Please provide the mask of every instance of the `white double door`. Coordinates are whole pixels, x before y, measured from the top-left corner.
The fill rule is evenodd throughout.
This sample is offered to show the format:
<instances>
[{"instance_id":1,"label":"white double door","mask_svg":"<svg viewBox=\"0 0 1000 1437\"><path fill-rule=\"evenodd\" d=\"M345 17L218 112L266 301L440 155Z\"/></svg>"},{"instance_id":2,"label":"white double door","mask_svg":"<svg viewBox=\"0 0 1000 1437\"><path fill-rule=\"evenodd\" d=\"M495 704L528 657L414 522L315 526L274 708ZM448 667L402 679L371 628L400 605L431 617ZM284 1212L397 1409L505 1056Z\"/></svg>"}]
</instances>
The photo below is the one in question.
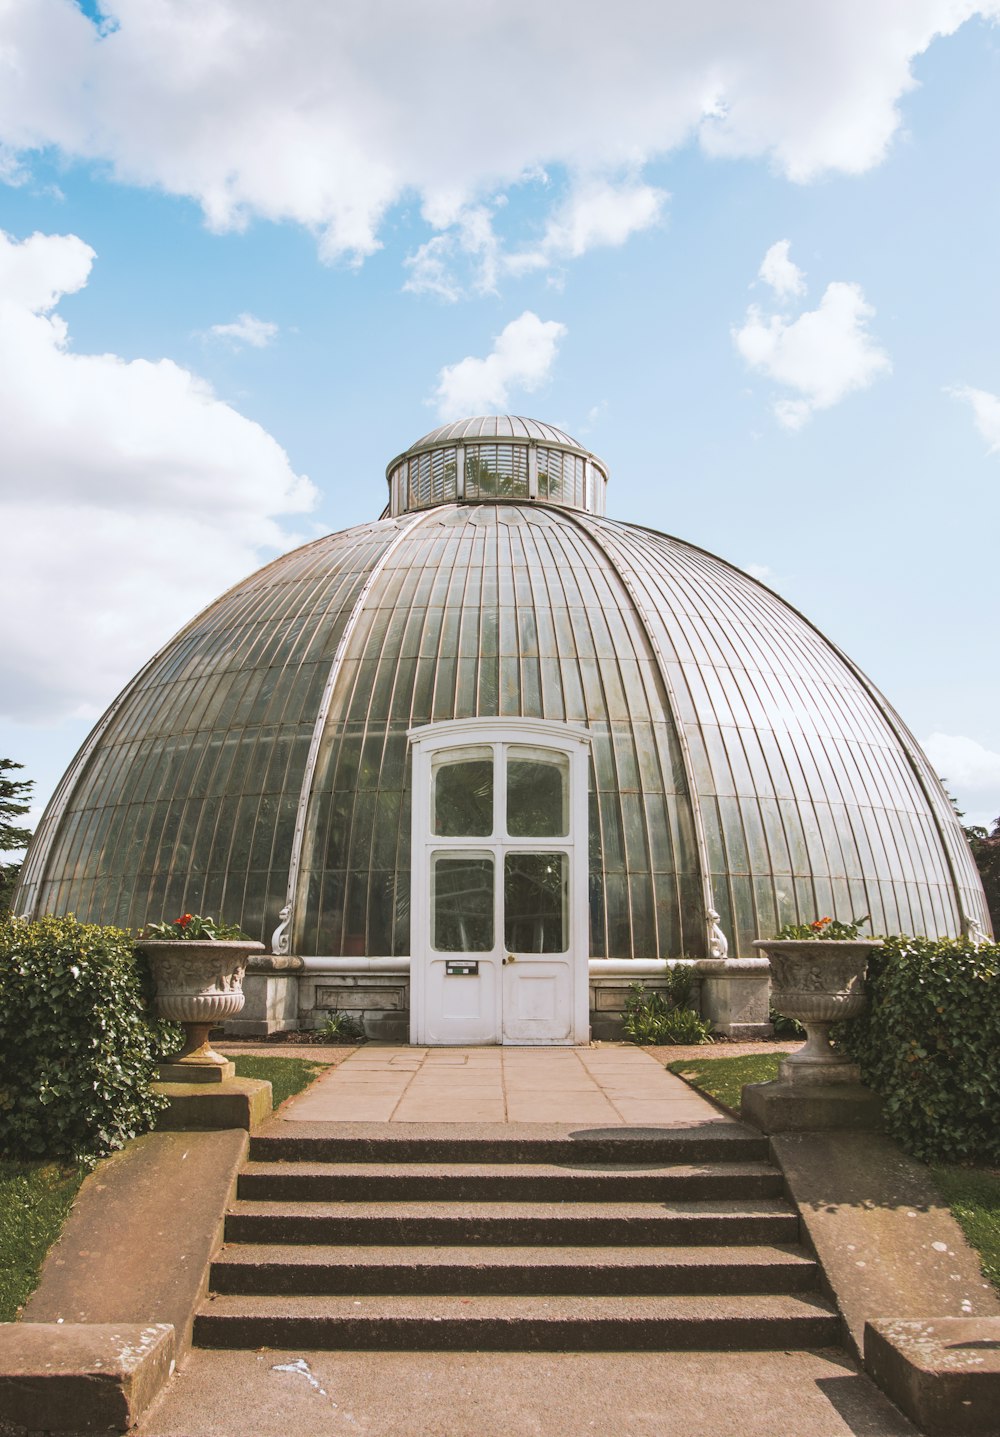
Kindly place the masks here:
<instances>
[{"instance_id":1,"label":"white double door","mask_svg":"<svg viewBox=\"0 0 1000 1437\"><path fill-rule=\"evenodd\" d=\"M435 1045L569 1045L588 1041L587 820L588 737L585 730L528 720L468 721L429 726L413 732L413 872L411 896L411 1042Z\"/></svg>"}]
</instances>

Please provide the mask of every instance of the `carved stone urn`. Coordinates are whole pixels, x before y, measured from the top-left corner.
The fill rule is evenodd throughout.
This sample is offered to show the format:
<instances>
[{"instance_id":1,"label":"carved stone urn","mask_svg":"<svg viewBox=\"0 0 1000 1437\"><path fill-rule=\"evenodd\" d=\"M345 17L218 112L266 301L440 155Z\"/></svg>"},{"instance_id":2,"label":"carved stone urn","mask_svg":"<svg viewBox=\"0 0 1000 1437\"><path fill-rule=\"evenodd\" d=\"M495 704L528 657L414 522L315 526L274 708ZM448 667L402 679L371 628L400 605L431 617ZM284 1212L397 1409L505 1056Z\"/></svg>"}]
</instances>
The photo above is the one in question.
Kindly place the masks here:
<instances>
[{"instance_id":1,"label":"carved stone urn","mask_svg":"<svg viewBox=\"0 0 1000 1437\"><path fill-rule=\"evenodd\" d=\"M160 1065L160 1077L172 1081L219 1081L234 1074L233 1064L211 1047L208 1036L210 1029L241 1011L245 1001L241 984L249 955L264 951L264 944L247 940L140 939L135 946L150 962L155 991L156 1016L181 1023L185 1030L185 1045L181 1051Z\"/></svg>"},{"instance_id":2,"label":"carved stone urn","mask_svg":"<svg viewBox=\"0 0 1000 1437\"><path fill-rule=\"evenodd\" d=\"M870 940L817 939L759 940L753 945L768 957L771 971L771 1003L781 1015L799 1020L807 1030L807 1042L781 1063L781 1076L787 1081L858 1083L858 1068L836 1051L830 1042L829 1029L833 1024L858 1017L865 1009L868 999L863 985L868 956L880 943Z\"/></svg>"}]
</instances>

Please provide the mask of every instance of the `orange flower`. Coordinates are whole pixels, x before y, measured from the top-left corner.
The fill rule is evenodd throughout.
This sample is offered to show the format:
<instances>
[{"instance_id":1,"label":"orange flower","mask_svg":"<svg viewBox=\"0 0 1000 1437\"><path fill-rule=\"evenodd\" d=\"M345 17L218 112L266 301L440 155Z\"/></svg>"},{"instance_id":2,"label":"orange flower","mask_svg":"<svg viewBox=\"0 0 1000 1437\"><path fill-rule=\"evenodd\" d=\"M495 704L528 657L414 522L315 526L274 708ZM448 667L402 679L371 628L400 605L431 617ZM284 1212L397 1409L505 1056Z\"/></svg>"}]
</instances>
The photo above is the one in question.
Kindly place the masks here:
<instances>
[{"instance_id":1,"label":"orange flower","mask_svg":"<svg viewBox=\"0 0 1000 1437\"><path fill-rule=\"evenodd\" d=\"M185 927L189 924L193 917L189 912L181 916L176 922L176 926Z\"/></svg>"},{"instance_id":2,"label":"orange flower","mask_svg":"<svg viewBox=\"0 0 1000 1437\"><path fill-rule=\"evenodd\" d=\"M833 920L829 917L825 916L813 922L810 926L814 931L819 931Z\"/></svg>"}]
</instances>

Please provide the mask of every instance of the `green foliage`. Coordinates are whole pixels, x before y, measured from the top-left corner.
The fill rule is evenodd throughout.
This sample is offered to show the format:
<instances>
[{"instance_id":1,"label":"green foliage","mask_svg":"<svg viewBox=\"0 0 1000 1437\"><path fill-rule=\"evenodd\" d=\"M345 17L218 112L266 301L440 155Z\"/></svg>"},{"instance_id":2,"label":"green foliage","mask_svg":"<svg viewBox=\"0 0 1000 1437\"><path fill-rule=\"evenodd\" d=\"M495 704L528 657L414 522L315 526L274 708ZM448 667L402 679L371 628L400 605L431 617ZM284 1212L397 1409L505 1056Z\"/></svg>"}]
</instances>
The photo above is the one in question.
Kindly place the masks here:
<instances>
[{"instance_id":1,"label":"green foliage","mask_svg":"<svg viewBox=\"0 0 1000 1437\"><path fill-rule=\"evenodd\" d=\"M779 940L854 940L859 937L861 927L870 921L869 914L865 915L847 924L826 916L807 924L786 923L774 937Z\"/></svg>"},{"instance_id":2,"label":"green foliage","mask_svg":"<svg viewBox=\"0 0 1000 1437\"><path fill-rule=\"evenodd\" d=\"M996 818L991 831L979 826L967 826L964 830L983 885L994 933L1000 936L1000 818Z\"/></svg>"},{"instance_id":3,"label":"green foliage","mask_svg":"<svg viewBox=\"0 0 1000 1437\"><path fill-rule=\"evenodd\" d=\"M85 1173L83 1166L64 1167L47 1162L0 1160L0 1322L13 1322L19 1308L36 1288L41 1263L58 1235Z\"/></svg>"},{"instance_id":4,"label":"green foliage","mask_svg":"<svg viewBox=\"0 0 1000 1437\"><path fill-rule=\"evenodd\" d=\"M771 1081L777 1077L779 1064L784 1053L765 1052L732 1057L719 1057L707 1055L704 1060L682 1059L668 1065L669 1071L676 1073L698 1090L706 1093L722 1104L738 1112L741 1104L742 1089L745 1084Z\"/></svg>"},{"instance_id":5,"label":"green foliage","mask_svg":"<svg viewBox=\"0 0 1000 1437\"><path fill-rule=\"evenodd\" d=\"M366 1041L363 1026L350 1013L337 1011L328 1014L315 1030L320 1041L328 1043L360 1043Z\"/></svg>"},{"instance_id":6,"label":"green foliage","mask_svg":"<svg viewBox=\"0 0 1000 1437\"><path fill-rule=\"evenodd\" d=\"M216 922L213 918L184 913L177 920L147 924L141 934L141 938L159 940L207 940L230 941L240 940L253 941L235 924Z\"/></svg>"},{"instance_id":7,"label":"green foliage","mask_svg":"<svg viewBox=\"0 0 1000 1437\"><path fill-rule=\"evenodd\" d=\"M272 1086L272 1101L275 1109L289 1097L296 1095L310 1085L330 1065L302 1059L241 1054L234 1058L237 1077L268 1081Z\"/></svg>"},{"instance_id":8,"label":"green foliage","mask_svg":"<svg viewBox=\"0 0 1000 1437\"><path fill-rule=\"evenodd\" d=\"M983 1274L1000 1290L1000 1172L977 1168L938 1165L931 1170L938 1187L969 1242L980 1255Z\"/></svg>"},{"instance_id":9,"label":"green foliage","mask_svg":"<svg viewBox=\"0 0 1000 1437\"><path fill-rule=\"evenodd\" d=\"M710 1027L688 1003L694 982L693 971L685 965L666 969L667 983L665 989L647 989L644 984L637 982L629 986L622 1023L625 1036L636 1045L706 1044L712 1042Z\"/></svg>"},{"instance_id":10,"label":"green foliage","mask_svg":"<svg viewBox=\"0 0 1000 1437\"><path fill-rule=\"evenodd\" d=\"M771 1003L769 1009L769 1019L771 1023L774 1037L783 1040L791 1040L797 1038L805 1038L806 1031L803 1025L795 1018L779 1013Z\"/></svg>"},{"instance_id":11,"label":"green foliage","mask_svg":"<svg viewBox=\"0 0 1000 1437\"><path fill-rule=\"evenodd\" d=\"M861 1065L863 1080L884 1098L887 1131L909 1152L926 1161L995 1162L1000 1155L1000 945L974 946L965 940L892 937L870 955L868 964L869 1010L864 1016L835 1030L836 1045Z\"/></svg>"},{"instance_id":12,"label":"green foliage","mask_svg":"<svg viewBox=\"0 0 1000 1437\"><path fill-rule=\"evenodd\" d=\"M31 830L17 825L12 821L29 811L31 791L34 785L32 780L19 780L8 777L11 771L24 767L9 759L0 759L0 852L14 851L26 847L31 837ZM20 870L20 863L0 863L0 916L9 913Z\"/></svg>"},{"instance_id":13,"label":"green foliage","mask_svg":"<svg viewBox=\"0 0 1000 1437\"><path fill-rule=\"evenodd\" d=\"M123 930L82 924L69 915L29 921L12 917L0 920L0 1152L12 1157L89 1160L120 1147L130 1138L149 1129L165 1101L150 1090L160 1038L158 1028L147 1016L144 978L138 966L131 936Z\"/></svg>"},{"instance_id":14,"label":"green foliage","mask_svg":"<svg viewBox=\"0 0 1000 1437\"><path fill-rule=\"evenodd\" d=\"M14 894L17 886L21 868L21 863L0 863L0 918L12 912Z\"/></svg>"}]
</instances>

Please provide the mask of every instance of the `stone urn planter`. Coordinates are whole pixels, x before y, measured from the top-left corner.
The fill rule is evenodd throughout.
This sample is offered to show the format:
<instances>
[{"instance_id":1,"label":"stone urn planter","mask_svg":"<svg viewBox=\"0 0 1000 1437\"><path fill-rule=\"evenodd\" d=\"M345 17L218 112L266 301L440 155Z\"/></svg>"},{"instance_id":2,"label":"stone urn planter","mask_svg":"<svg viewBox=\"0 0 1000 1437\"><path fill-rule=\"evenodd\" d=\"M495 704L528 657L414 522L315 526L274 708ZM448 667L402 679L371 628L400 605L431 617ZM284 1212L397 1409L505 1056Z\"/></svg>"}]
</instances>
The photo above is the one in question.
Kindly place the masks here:
<instances>
[{"instance_id":1,"label":"stone urn planter","mask_svg":"<svg viewBox=\"0 0 1000 1437\"><path fill-rule=\"evenodd\" d=\"M262 943L244 940L176 939L138 939L136 946L150 961L155 991L156 1016L181 1023L185 1030L185 1045L180 1052L161 1065L161 1077L178 1081L218 1081L233 1074L233 1064L212 1049L208 1037L211 1028L240 1012L245 1002L241 984L249 955L265 951Z\"/></svg>"},{"instance_id":2,"label":"stone urn planter","mask_svg":"<svg viewBox=\"0 0 1000 1437\"><path fill-rule=\"evenodd\" d=\"M863 982L869 954L880 945L871 939L759 939L753 946L768 956L771 972L771 1003L781 1015L799 1020L807 1030L807 1042L782 1062L781 1071L786 1080L825 1082L858 1082L858 1069L831 1046L828 1031L833 1024L860 1016L868 1002Z\"/></svg>"}]
</instances>

